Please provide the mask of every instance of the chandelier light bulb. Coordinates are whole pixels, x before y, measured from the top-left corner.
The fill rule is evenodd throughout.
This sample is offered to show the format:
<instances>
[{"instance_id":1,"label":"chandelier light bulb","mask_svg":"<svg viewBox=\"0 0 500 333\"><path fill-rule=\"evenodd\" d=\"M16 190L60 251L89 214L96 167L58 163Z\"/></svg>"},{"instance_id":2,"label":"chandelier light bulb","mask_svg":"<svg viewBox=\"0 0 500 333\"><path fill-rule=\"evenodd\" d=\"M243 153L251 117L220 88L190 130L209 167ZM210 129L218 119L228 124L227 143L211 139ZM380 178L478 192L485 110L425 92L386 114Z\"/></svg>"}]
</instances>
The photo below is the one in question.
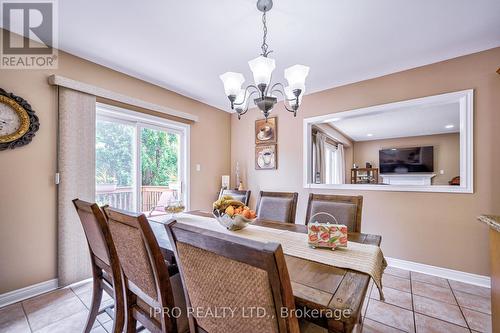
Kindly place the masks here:
<instances>
[{"instance_id":1,"label":"chandelier light bulb","mask_svg":"<svg viewBox=\"0 0 500 333\"><path fill-rule=\"evenodd\" d=\"M248 63L253 74L255 85L260 88L262 85L267 86L270 82L272 73L275 68L275 60L264 56L260 56L256 58L249 61Z\"/></svg>"},{"instance_id":2,"label":"chandelier light bulb","mask_svg":"<svg viewBox=\"0 0 500 333\"><path fill-rule=\"evenodd\" d=\"M243 75L240 73L231 72L227 72L219 76L224 85L224 88L226 96L233 96L235 99L241 92L241 87L245 80Z\"/></svg>"},{"instance_id":3,"label":"chandelier light bulb","mask_svg":"<svg viewBox=\"0 0 500 333\"><path fill-rule=\"evenodd\" d=\"M309 72L309 68L310 67L298 64L285 69L284 74L285 79L288 81L289 86L292 91L298 89L304 92L305 88L305 80Z\"/></svg>"}]
</instances>

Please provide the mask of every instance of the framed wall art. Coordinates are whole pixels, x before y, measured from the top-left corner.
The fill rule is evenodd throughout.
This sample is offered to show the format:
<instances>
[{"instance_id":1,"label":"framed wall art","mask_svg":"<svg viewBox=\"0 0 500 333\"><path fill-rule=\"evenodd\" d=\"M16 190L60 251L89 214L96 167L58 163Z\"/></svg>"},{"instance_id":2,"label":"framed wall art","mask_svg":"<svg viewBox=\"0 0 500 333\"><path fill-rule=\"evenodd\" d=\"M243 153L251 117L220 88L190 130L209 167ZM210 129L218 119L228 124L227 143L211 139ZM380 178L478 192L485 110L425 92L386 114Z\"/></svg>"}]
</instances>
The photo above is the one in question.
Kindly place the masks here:
<instances>
[{"instance_id":1,"label":"framed wall art","mask_svg":"<svg viewBox=\"0 0 500 333\"><path fill-rule=\"evenodd\" d=\"M255 121L255 142L257 145L262 144L273 144L277 143L277 117L267 118L267 122L265 119L259 119Z\"/></svg>"},{"instance_id":2,"label":"framed wall art","mask_svg":"<svg viewBox=\"0 0 500 333\"><path fill-rule=\"evenodd\" d=\"M271 145L261 145L255 147L255 166L256 170L266 170L277 169L277 144Z\"/></svg>"}]
</instances>

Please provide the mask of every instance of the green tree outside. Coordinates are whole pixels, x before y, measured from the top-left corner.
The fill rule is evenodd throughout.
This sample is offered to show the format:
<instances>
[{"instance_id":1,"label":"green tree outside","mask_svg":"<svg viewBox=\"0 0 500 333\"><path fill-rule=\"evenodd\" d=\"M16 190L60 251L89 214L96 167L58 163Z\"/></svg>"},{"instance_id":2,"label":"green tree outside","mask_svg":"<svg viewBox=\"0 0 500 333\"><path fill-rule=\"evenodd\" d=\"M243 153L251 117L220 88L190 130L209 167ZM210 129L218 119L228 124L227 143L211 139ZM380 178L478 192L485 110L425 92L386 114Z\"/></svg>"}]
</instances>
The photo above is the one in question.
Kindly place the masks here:
<instances>
[{"instance_id":1,"label":"green tree outside","mask_svg":"<svg viewBox=\"0 0 500 333\"><path fill-rule=\"evenodd\" d=\"M124 186L132 186L133 182L132 168L134 156L134 139L135 127L130 125L100 120L96 124L96 184L115 184L119 187ZM142 186L167 186L178 179L178 168L179 144L180 140L179 135L152 129L144 128L141 132L141 164Z\"/></svg>"},{"instance_id":2,"label":"green tree outside","mask_svg":"<svg viewBox=\"0 0 500 333\"><path fill-rule=\"evenodd\" d=\"M141 158L142 164L141 168L143 185L150 186L167 186L171 182L177 181L178 175L179 138L179 135L151 129L143 128L141 135Z\"/></svg>"}]
</instances>

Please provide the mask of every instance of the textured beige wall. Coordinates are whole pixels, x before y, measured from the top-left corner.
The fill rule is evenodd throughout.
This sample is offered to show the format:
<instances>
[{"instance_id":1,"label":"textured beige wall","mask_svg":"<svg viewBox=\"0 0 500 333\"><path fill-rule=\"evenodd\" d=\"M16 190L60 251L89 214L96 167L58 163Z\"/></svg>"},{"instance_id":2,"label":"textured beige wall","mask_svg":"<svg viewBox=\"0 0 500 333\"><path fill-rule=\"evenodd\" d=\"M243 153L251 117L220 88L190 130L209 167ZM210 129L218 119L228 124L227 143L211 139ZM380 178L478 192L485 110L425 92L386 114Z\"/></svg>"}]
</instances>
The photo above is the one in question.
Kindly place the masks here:
<instances>
[{"instance_id":1,"label":"textured beige wall","mask_svg":"<svg viewBox=\"0 0 500 333\"><path fill-rule=\"evenodd\" d=\"M432 180L432 185L447 185L452 178L460 175L459 168L460 147L459 146L459 133L450 133L448 134L443 134L401 138L364 141L358 141L353 143L353 150L354 162L363 168L366 162L370 162L373 167L379 168L379 150L398 147L434 146L434 172L436 175ZM439 170L444 170L444 175L439 174ZM379 183L383 180L379 178Z\"/></svg>"},{"instance_id":2,"label":"textured beige wall","mask_svg":"<svg viewBox=\"0 0 500 333\"><path fill-rule=\"evenodd\" d=\"M220 175L228 174L230 166L230 115L226 113L175 93L64 53L59 53L59 70L0 70L0 87L24 98L30 102L40 119L41 127L30 145L10 151L0 151L0 293L2 293L51 279L56 278L56 187L52 181L56 170L56 109L57 97L55 88L47 84L48 75L57 74L161 105L199 116L199 122L191 126L191 209L209 209L220 187ZM194 171L197 163L201 164L201 172Z\"/></svg>"},{"instance_id":3,"label":"textured beige wall","mask_svg":"<svg viewBox=\"0 0 500 333\"><path fill-rule=\"evenodd\" d=\"M231 157L233 169L237 160L240 164L245 184L252 190L251 204L255 205L258 190L299 191L298 222L303 223L309 190L302 187L303 168L302 161L302 134L303 118L438 94L474 88L474 139L475 181L473 194L432 193L335 190L313 190L317 193L330 193L350 195L360 194L364 196L362 231L382 235L382 247L386 256L474 273L488 275L488 228L475 221L480 213L500 213L500 180L498 176L500 161L500 75L494 73L500 65L500 47L491 50L348 85L305 96L296 119L279 105L273 112L278 118L278 170L255 171L254 166L254 120L262 114L251 109L239 122L235 115L231 120ZM311 68L312 73L322 68Z\"/></svg>"}]
</instances>

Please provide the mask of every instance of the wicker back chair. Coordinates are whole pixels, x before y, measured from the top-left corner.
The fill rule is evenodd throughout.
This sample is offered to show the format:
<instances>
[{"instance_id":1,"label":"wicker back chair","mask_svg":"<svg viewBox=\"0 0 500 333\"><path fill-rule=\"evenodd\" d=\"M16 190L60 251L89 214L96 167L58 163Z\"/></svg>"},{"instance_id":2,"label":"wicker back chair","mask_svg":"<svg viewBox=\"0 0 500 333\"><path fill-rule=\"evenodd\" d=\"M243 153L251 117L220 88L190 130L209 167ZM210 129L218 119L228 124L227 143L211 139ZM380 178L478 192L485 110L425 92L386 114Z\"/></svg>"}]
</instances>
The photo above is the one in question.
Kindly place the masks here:
<instances>
[{"instance_id":1,"label":"wicker back chair","mask_svg":"<svg viewBox=\"0 0 500 333\"><path fill-rule=\"evenodd\" d=\"M87 241L89 248L92 268L93 282L93 294L89 313L84 331L84 333L90 332L98 314L110 309L107 308L99 311L103 290L114 298L114 315L113 332L117 333L122 331L124 323L124 300L122 284L122 280L119 262L115 247L104 214L97 204L83 201L75 198L73 202L82 225Z\"/></svg>"},{"instance_id":2,"label":"wicker back chair","mask_svg":"<svg viewBox=\"0 0 500 333\"><path fill-rule=\"evenodd\" d=\"M151 332L186 332L188 327L183 289L179 274L170 277L168 272L167 263L164 258L149 223L144 214L136 214L106 207L104 209L122 268L124 279L126 320L125 327L125 332L136 332L137 320ZM177 318L171 315L174 307L181 308L182 317ZM170 309L167 311L158 311L158 309Z\"/></svg>"},{"instance_id":3,"label":"wicker back chair","mask_svg":"<svg viewBox=\"0 0 500 333\"><path fill-rule=\"evenodd\" d=\"M309 197L305 224L308 224L311 218L316 214L322 212L330 214L334 216L339 224L343 224L347 226L349 232L361 232L361 221L363 198L362 196L325 195L319 194L313 194L311 193ZM313 218L319 222L332 222L327 215L318 215Z\"/></svg>"},{"instance_id":4,"label":"wicker back chair","mask_svg":"<svg viewBox=\"0 0 500 333\"><path fill-rule=\"evenodd\" d=\"M198 331L227 333L242 332L300 332L297 318L293 316L286 317L279 315L282 308L295 309L294 298L281 245L272 243L262 243L182 224L174 221L165 226L174 251L185 288L187 304L193 308L212 309L219 309L230 306L235 312L211 316L200 315L196 312L190 313L189 322L192 333ZM252 308L259 308L264 317L258 317L256 313L249 313Z\"/></svg>"},{"instance_id":5,"label":"wicker back chair","mask_svg":"<svg viewBox=\"0 0 500 333\"><path fill-rule=\"evenodd\" d=\"M259 199L256 210L257 216L261 219L273 220L274 221L290 223L295 223L295 219L298 196L297 192L290 193L286 192L268 192L260 191Z\"/></svg>"}]
</instances>

